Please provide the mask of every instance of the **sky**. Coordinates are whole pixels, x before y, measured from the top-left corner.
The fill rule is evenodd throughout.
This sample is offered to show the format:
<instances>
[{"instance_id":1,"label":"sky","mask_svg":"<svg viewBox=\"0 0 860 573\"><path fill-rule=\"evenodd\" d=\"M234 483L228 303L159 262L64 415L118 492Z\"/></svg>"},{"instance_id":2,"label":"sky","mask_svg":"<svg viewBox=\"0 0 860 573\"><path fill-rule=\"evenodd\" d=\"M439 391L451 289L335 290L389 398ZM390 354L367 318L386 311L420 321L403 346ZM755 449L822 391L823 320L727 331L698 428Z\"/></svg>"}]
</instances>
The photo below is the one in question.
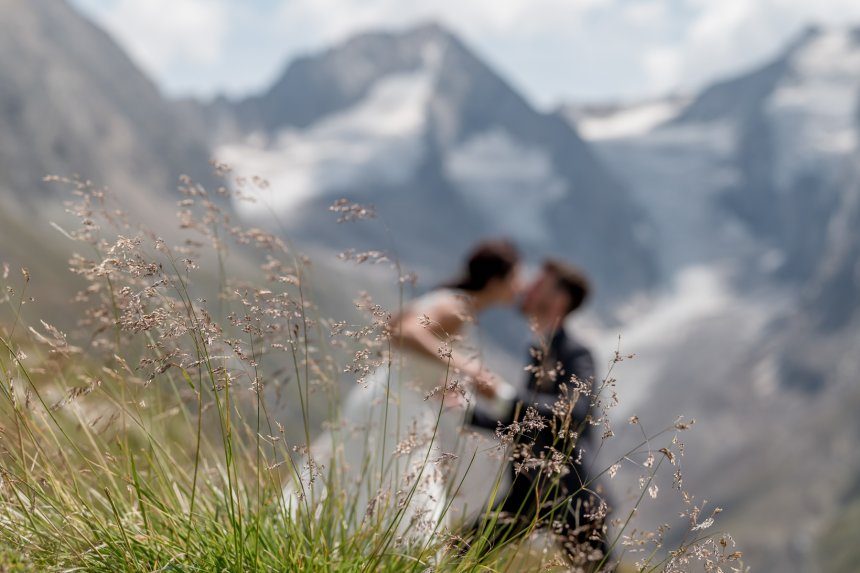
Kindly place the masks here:
<instances>
[{"instance_id":1,"label":"sky","mask_svg":"<svg viewBox=\"0 0 860 573\"><path fill-rule=\"evenodd\" d=\"M433 1L373 0L69 0L103 26L170 95L208 98L221 93L234 96L260 91L271 83L295 55L320 50L365 29L400 29L433 19L450 28L540 108L550 108L562 102L632 101L678 91L684 93L767 60L808 24L837 25L860 21L860 0L494 0L437 0Z\"/></svg>"}]
</instances>

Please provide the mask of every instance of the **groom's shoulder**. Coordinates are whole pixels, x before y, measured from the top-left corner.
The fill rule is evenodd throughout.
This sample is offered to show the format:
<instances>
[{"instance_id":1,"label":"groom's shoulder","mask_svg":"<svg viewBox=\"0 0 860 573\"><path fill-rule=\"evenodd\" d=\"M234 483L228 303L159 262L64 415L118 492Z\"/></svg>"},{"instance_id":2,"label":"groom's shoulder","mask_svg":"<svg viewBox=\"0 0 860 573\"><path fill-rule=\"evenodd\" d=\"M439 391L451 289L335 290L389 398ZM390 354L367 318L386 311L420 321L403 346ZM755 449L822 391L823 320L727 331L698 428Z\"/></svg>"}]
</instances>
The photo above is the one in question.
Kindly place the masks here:
<instances>
[{"instance_id":1,"label":"groom's shoulder","mask_svg":"<svg viewBox=\"0 0 860 573\"><path fill-rule=\"evenodd\" d=\"M566 371L570 374L584 380L595 378L595 365L593 355L591 349L579 339L569 333L562 342L562 348L560 348L558 358L564 365Z\"/></svg>"},{"instance_id":2,"label":"groom's shoulder","mask_svg":"<svg viewBox=\"0 0 860 573\"><path fill-rule=\"evenodd\" d=\"M565 353L572 354L587 354L591 355L591 349L575 335L566 328L562 332L561 348Z\"/></svg>"}]
</instances>

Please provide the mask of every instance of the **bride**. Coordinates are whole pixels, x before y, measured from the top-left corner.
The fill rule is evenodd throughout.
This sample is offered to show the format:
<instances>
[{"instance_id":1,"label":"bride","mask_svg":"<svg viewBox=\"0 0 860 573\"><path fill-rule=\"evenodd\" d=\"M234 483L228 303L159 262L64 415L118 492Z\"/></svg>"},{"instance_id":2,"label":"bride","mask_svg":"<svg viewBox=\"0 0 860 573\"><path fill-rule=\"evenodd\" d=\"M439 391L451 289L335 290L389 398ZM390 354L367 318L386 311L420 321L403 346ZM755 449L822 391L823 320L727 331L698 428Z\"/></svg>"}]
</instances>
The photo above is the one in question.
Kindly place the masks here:
<instances>
[{"instance_id":1,"label":"bride","mask_svg":"<svg viewBox=\"0 0 860 573\"><path fill-rule=\"evenodd\" d=\"M455 492L461 490L464 464L471 465L470 475L478 469L474 464L476 441L462 438L465 410L477 392L483 399L501 400L513 394L511 387L483 366L480 357L465 344L467 330L481 312L493 306L512 304L517 294L519 253L508 241L489 241L478 244L469 256L461 278L414 300L389 321L392 355L367 378L366 386L357 386L347 395L338 423L314 441L299 480L287 485L285 495L288 507L311 507L331 495L348 530L355 531L372 524L394 532L407 542L421 542L450 523ZM489 492L496 475L481 475L481 494Z\"/></svg>"}]
</instances>

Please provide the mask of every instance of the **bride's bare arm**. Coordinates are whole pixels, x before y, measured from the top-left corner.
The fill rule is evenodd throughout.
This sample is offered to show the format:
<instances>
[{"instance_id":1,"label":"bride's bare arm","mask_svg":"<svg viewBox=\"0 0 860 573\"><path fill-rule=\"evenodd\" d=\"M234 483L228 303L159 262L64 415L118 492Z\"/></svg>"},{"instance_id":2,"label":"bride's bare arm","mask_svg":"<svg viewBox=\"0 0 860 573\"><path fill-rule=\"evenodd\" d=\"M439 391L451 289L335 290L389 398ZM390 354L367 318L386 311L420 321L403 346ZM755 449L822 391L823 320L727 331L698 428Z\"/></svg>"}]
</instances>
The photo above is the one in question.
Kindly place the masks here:
<instances>
[{"instance_id":1,"label":"bride's bare arm","mask_svg":"<svg viewBox=\"0 0 860 573\"><path fill-rule=\"evenodd\" d=\"M476 391L486 396L495 396L496 376L484 368L480 361L453 353L450 357L443 355L442 348L445 343L449 342L461 332L463 325L467 320L468 310L464 301L454 298L441 301L421 314L408 307L391 319L390 324L392 340L395 345L413 351L420 355L448 364L473 379Z\"/></svg>"},{"instance_id":2,"label":"bride's bare arm","mask_svg":"<svg viewBox=\"0 0 860 573\"><path fill-rule=\"evenodd\" d=\"M462 302L451 299L441 301L432 307L427 309L422 313L418 313L408 306L389 321L393 345L412 350L420 355L448 363L448 358L441 355L440 348L459 334L465 321L464 306ZM457 357L453 357L454 365L458 367Z\"/></svg>"}]
</instances>

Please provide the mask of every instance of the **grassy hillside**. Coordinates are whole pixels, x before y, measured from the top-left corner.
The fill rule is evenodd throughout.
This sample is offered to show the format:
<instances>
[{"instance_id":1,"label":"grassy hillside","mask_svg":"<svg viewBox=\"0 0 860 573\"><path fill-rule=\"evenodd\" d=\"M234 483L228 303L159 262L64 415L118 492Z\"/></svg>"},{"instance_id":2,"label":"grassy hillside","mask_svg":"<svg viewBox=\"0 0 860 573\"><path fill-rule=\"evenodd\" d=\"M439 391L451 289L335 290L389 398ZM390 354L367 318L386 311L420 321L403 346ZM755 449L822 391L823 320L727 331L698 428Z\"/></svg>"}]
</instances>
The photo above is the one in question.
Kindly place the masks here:
<instances>
[{"instance_id":1,"label":"grassy hillside","mask_svg":"<svg viewBox=\"0 0 860 573\"><path fill-rule=\"evenodd\" d=\"M517 517L488 511L486 524L476 531L462 519L447 526L420 518L428 508L412 472L458 475L450 464L472 464L445 454L397 476L396 466L363 463L360 483L344 482L336 452L327 468L318 464L307 448L323 416L337 425L344 380L355 382L382 364L397 365L387 318L399 305L397 292L409 285L409 277L394 273L394 305L387 310L368 297L343 294L373 279L356 270L357 260L380 260L377 254L351 254L345 272L314 263L275 234L235 226L226 212L199 187L186 185L179 215L183 230L170 241L139 229L102 205L99 194L83 186L80 227L61 234L74 245L69 266L82 287L63 319L76 325L69 334L39 320L36 304L19 307L18 303L68 250L62 246L32 264L33 273L10 272L2 279L11 316L0 327L0 555L11 570L168 571L502 571L518 567L551 571L566 566L557 546L536 544L577 492L555 497L559 475L572 455L580 427L571 425L572 402L551 421L533 418L525 428L515 424L500 433L500 452L510 442L528 448L528 426L556 423L556 453L551 460L535 457L525 462L546 468L536 480L535 495L547 512L507 540L489 534ZM611 528L593 527L557 536L584 570L609 570L609 557L589 550L582 535L605 537L616 559L639 563L638 571L687 571L691 563L738 564L741 557L730 537L711 530L717 511L701 507L690 495L682 508L688 533L679 547L664 548L662 531L627 530L642 501L658 495L655 479L672 479L683 451L676 437L687 425L677 422L643 440L605 473L630 472L640 476L638 498L615 509ZM608 438L614 379L607 377L590 399ZM483 476L486 494L503 499L500 474ZM395 457L426 437L411 435L392 447ZM356 486L376 493L366 507L355 507ZM380 406L395 419L400 411L395 391ZM341 205L341 216L365 216L365 208ZM345 430L370 438L378 423ZM438 430L444 402L433 394L427 399L440 405L431 441ZM25 263L39 251L17 248L13 253ZM446 499L452 499L463 482L450 479ZM603 524L605 507L592 507L595 523ZM337 452L339 431L334 431L332 449ZM402 271L388 261L378 268ZM444 515L452 506L439 500Z\"/></svg>"}]
</instances>

